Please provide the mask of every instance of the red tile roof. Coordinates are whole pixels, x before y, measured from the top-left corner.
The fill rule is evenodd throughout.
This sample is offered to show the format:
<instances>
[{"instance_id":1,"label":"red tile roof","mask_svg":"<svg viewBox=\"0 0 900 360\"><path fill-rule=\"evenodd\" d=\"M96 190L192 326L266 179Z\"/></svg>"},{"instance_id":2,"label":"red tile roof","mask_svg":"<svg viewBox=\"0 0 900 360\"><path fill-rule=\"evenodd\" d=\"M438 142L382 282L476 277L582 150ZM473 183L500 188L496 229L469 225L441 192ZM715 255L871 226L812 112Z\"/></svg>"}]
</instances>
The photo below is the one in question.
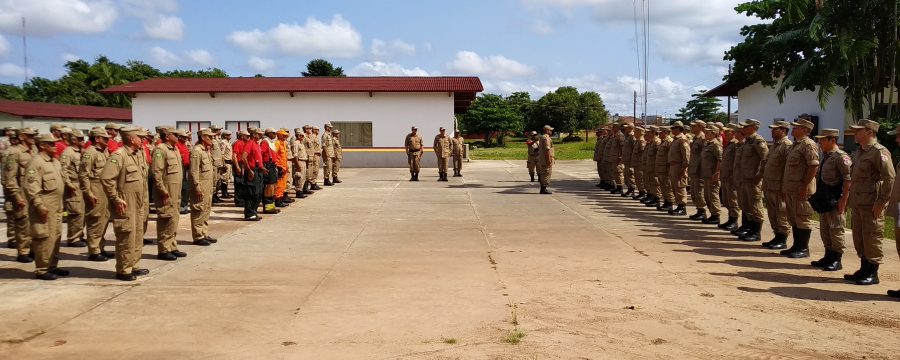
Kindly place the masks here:
<instances>
[{"instance_id":1,"label":"red tile roof","mask_svg":"<svg viewBox=\"0 0 900 360\"><path fill-rule=\"evenodd\" d=\"M465 92L472 93L484 91L479 77L300 77L280 78L266 77L264 78L156 78L103 89L101 93L222 93L267 92Z\"/></svg>"},{"instance_id":2,"label":"red tile roof","mask_svg":"<svg viewBox=\"0 0 900 360\"><path fill-rule=\"evenodd\" d=\"M0 112L28 118L80 119L86 120L121 121L132 121L131 109L91 106L75 105L22 101L6 100L0 99Z\"/></svg>"}]
</instances>

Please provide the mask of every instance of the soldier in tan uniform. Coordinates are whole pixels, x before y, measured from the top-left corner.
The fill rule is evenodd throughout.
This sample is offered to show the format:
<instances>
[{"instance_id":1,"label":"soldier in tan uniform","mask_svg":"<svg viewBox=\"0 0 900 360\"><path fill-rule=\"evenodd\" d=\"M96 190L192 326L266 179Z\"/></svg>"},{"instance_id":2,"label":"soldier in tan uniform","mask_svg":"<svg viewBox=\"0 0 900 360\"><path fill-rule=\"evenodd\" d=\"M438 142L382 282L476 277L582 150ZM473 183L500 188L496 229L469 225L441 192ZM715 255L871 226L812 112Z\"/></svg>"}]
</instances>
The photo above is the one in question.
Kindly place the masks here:
<instances>
[{"instance_id":1,"label":"soldier in tan uniform","mask_svg":"<svg viewBox=\"0 0 900 360\"><path fill-rule=\"evenodd\" d=\"M673 141L668 152L669 172L669 179L674 196L675 203L677 207L669 211L669 215L686 215L687 192L686 188L688 185L688 169L691 159L690 146L689 141L683 132L685 128L680 121L676 121L671 127L673 135Z\"/></svg>"},{"instance_id":2,"label":"soldier in tan uniform","mask_svg":"<svg viewBox=\"0 0 900 360\"><path fill-rule=\"evenodd\" d=\"M434 137L433 150L437 158L437 161L439 173L439 177L438 181L448 181L447 176L448 160L451 153L450 144L450 138L446 136L444 127L440 127L439 134Z\"/></svg>"},{"instance_id":3,"label":"soldier in tan uniform","mask_svg":"<svg viewBox=\"0 0 900 360\"><path fill-rule=\"evenodd\" d=\"M451 140L451 154L453 161L454 177L462 177L461 171L462 167L462 161L465 155L465 140L460 132L456 130L455 136Z\"/></svg>"},{"instance_id":4,"label":"soldier in tan uniform","mask_svg":"<svg viewBox=\"0 0 900 360\"><path fill-rule=\"evenodd\" d=\"M851 179L851 171L852 161L849 155L838 147L838 141L840 134L839 129L823 129L820 135L816 136L822 153L817 177L817 186L813 198L824 199L834 207L825 212L820 212L819 219L820 238L823 242L825 251L823 258L811 262L812 266L819 267L826 271L836 271L842 269L842 257L845 247L844 232L844 215L847 208ZM897 206L889 206L888 211L889 216L897 216ZM891 203L897 205L896 201Z\"/></svg>"},{"instance_id":5,"label":"soldier in tan uniform","mask_svg":"<svg viewBox=\"0 0 900 360\"><path fill-rule=\"evenodd\" d=\"M878 270L884 258L883 247L884 211L891 198L891 187L896 175L889 150L877 142L877 133L879 129L879 123L868 119L861 119L853 126L855 139L860 146L852 155L851 184L849 203L852 215L851 226L855 249L861 260L860 269L852 274L845 274L844 279L854 281L857 285L871 285L879 283Z\"/></svg>"},{"instance_id":6,"label":"soldier in tan uniform","mask_svg":"<svg viewBox=\"0 0 900 360\"><path fill-rule=\"evenodd\" d=\"M334 155L334 145L332 135L332 125L327 123L324 126L324 131L321 137L321 142L322 152L321 154L324 165L324 186L333 186L332 180L334 176L333 171Z\"/></svg>"},{"instance_id":7,"label":"soldier in tan uniform","mask_svg":"<svg viewBox=\"0 0 900 360\"><path fill-rule=\"evenodd\" d=\"M645 135L646 146L644 152L645 163L644 173L645 187L648 195L641 202L648 207L655 207L660 205L661 194L659 180L656 171L656 160L658 148L660 141L658 134L658 128L654 125L650 125Z\"/></svg>"},{"instance_id":8,"label":"soldier in tan uniform","mask_svg":"<svg viewBox=\"0 0 900 360\"><path fill-rule=\"evenodd\" d=\"M39 135L35 128L24 128L19 131L20 144L8 150L3 168L3 184L7 194L7 204L12 210L13 216L9 222L8 226L13 226L15 230L17 251L17 261L23 263L29 263L33 261L32 242L28 209L26 197L23 189L26 169L38 151L35 145L35 136Z\"/></svg>"},{"instance_id":9,"label":"soldier in tan uniform","mask_svg":"<svg viewBox=\"0 0 900 360\"><path fill-rule=\"evenodd\" d=\"M600 180L596 187L605 187L605 180L602 169L603 167L603 152L607 135L607 131L605 127L600 127L595 130L595 135L596 139L593 156L593 160L596 164L598 176Z\"/></svg>"},{"instance_id":10,"label":"soldier in tan uniform","mask_svg":"<svg viewBox=\"0 0 900 360\"><path fill-rule=\"evenodd\" d=\"M306 181L309 185L309 190L321 190L317 183L318 159L316 152L316 141L312 126L306 125L304 127L305 135L303 139L307 154L306 177ZM311 194L312 192L307 193Z\"/></svg>"},{"instance_id":11,"label":"soldier in tan uniform","mask_svg":"<svg viewBox=\"0 0 900 360\"><path fill-rule=\"evenodd\" d=\"M105 194L101 180L101 174L107 162L109 155L107 148L107 142L110 137L104 128L95 128L88 134L91 145L84 149L81 158L81 163L79 167L79 185L84 198L86 234L89 256L89 260L102 262L114 257L115 255L106 252L103 247L103 242L110 220L110 211L108 203L108 198Z\"/></svg>"},{"instance_id":12,"label":"soldier in tan uniform","mask_svg":"<svg viewBox=\"0 0 900 360\"><path fill-rule=\"evenodd\" d=\"M610 139L607 144L608 151L604 152L606 166L610 179L612 183L609 190L611 194L623 194L624 176L623 149L626 137L623 133L626 124L614 124Z\"/></svg>"},{"instance_id":13,"label":"soldier in tan uniform","mask_svg":"<svg viewBox=\"0 0 900 360\"><path fill-rule=\"evenodd\" d=\"M611 191L615 190L616 186L615 169L610 168L612 163L611 156L614 147L616 147L616 139L618 134L620 134L620 128L619 124L611 124L609 128L609 132L605 141L602 156L603 165L602 166L603 176L605 180L605 187L601 188L604 190Z\"/></svg>"},{"instance_id":14,"label":"soldier in tan uniform","mask_svg":"<svg viewBox=\"0 0 900 360\"><path fill-rule=\"evenodd\" d=\"M332 170L333 176L332 183L339 183L343 182L339 179L338 174L340 170L343 157L343 153L342 146L340 139L340 130L336 129L332 131L333 137L333 145L335 153L334 160L333 168Z\"/></svg>"},{"instance_id":15,"label":"soldier in tan uniform","mask_svg":"<svg viewBox=\"0 0 900 360\"><path fill-rule=\"evenodd\" d=\"M179 207L181 200L181 189L183 180L182 157L177 147L179 130L172 128L163 129L164 142L156 147L152 156L153 188L154 200L157 211L157 219L156 224L158 253L157 258L161 260L173 261L180 257L184 257L187 254L178 250L176 238L180 218Z\"/></svg>"},{"instance_id":16,"label":"soldier in tan uniform","mask_svg":"<svg viewBox=\"0 0 900 360\"><path fill-rule=\"evenodd\" d=\"M57 140L53 135L46 134L37 137L39 152L29 163L24 176L23 189L28 200L29 216L31 220L30 229L36 269L35 274L37 279L46 280L54 280L61 276L69 276L69 271L58 268L59 254L63 216L64 183L59 162L54 158Z\"/></svg>"},{"instance_id":17,"label":"soldier in tan uniform","mask_svg":"<svg viewBox=\"0 0 900 360\"><path fill-rule=\"evenodd\" d=\"M745 141L739 162L742 179L738 190L744 193L746 207L742 207L747 216L749 225L746 232L737 234L740 240L751 242L760 240L760 232L763 224L762 193L762 181L768 153L768 146L766 140L757 133L760 124L758 120L749 119L742 122Z\"/></svg>"},{"instance_id":18,"label":"soldier in tan uniform","mask_svg":"<svg viewBox=\"0 0 900 360\"><path fill-rule=\"evenodd\" d=\"M224 202L219 197L215 190L220 188L224 181L225 164L223 151L220 139L221 127L217 125L213 125L209 128L213 134L210 153L213 164L216 170L216 175L212 197L212 203L219 203Z\"/></svg>"},{"instance_id":19,"label":"soldier in tan uniform","mask_svg":"<svg viewBox=\"0 0 900 360\"><path fill-rule=\"evenodd\" d=\"M622 161L620 166L623 168L623 188L619 190L622 197L632 196L635 192L634 171L632 167L632 154L634 150L635 139L634 138L634 126L628 123L624 123L620 126L623 139L621 150L621 155Z\"/></svg>"},{"instance_id":20,"label":"soldier in tan uniform","mask_svg":"<svg viewBox=\"0 0 900 360\"><path fill-rule=\"evenodd\" d=\"M792 124L793 128L794 143L787 157L784 170L782 191L785 197L786 213L793 232L793 244L789 249L783 250L781 254L793 258L805 258L810 256L808 247L811 233L813 212L809 200L810 195L816 192L815 177L819 167L819 160L818 147L809 136L815 125L807 119L801 118Z\"/></svg>"},{"instance_id":21,"label":"soldier in tan uniform","mask_svg":"<svg viewBox=\"0 0 900 360\"><path fill-rule=\"evenodd\" d=\"M229 185L233 180L233 163L234 165L232 142L231 140L232 136L232 132L228 130L223 130L221 133L221 137L220 142L225 166L225 171L222 175L222 180L220 184L220 198L225 199L231 198L228 189L229 189Z\"/></svg>"},{"instance_id":22,"label":"soldier in tan uniform","mask_svg":"<svg viewBox=\"0 0 900 360\"><path fill-rule=\"evenodd\" d=\"M136 276L149 274L149 270L139 268L142 252L144 228L143 213L148 204L144 202L147 189L147 179L148 175L146 159L142 150L140 137L146 134L140 127L125 127L120 130L123 144L107 160L100 177L104 192L109 201L113 219L113 226L116 238L116 278L123 281L134 281Z\"/></svg>"},{"instance_id":23,"label":"soldier in tan uniform","mask_svg":"<svg viewBox=\"0 0 900 360\"><path fill-rule=\"evenodd\" d=\"M897 241L896 248L899 256L900 254L900 237L895 236L900 233L900 222L895 221L900 217L900 178L895 176L894 182L892 184L891 199L887 206L887 210L888 216L892 216L895 220L894 227L895 240ZM900 145L900 125L894 130L888 133L895 136L895 141ZM888 290L887 293L888 296L900 299L900 290ZM900 170L900 164L898 164L898 168L894 171ZM840 244L842 249L843 243ZM850 181L845 181L846 183Z\"/></svg>"},{"instance_id":24,"label":"soldier in tan uniform","mask_svg":"<svg viewBox=\"0 0 900 360\"><path fill-rule=\"evenodd\" d=\"M669 126L659 126L659 132L660 142L657 148L657 154L655 162L655 171L660 187L661 199L663 202L656 207L657 210L667 212L673 210L674 196L669 176L670 169L669 166L669 153L673 140L670 134L671 130Z\"/></svg>"},{"instance_id":25,"label":"soldier in tan uniform","mask_svg":"<svg viewBox=\"0 0 900 360\"><path fill-rule=\"evenodd\" d=\"M66 220L67 224L67 245L71 247L85 247L87 244L84 239L85 219L85 209L83 195L79 182L79 167L81 162L81 158L83 145L83 133L79 130L72 130L67 134L67 138L68 145L60 156L60 164L62 171L62 177L65 185L64 200L64 208L68 215Z\"/></svg>"},{"instance_id":26,"label":"soldier in tan uniform","mask_svg":"<svg viewBox=\"0 0 900 360\"><path fill-rule=\"evenodd\" d=\"M761 244L770 249L785 249L788 232L790 228L787 214L785 193L782 191L786 160L793 143L787 136L792 124L785 121L778 121L769 126L773 140L772 145L768 153L763 178L764 203L771 227L775 235L771 241Z\"/></svg>"},{"instance_id":27,"label":"soldier in tan uniform","mask_svg":"<svg viewBox=\"0 0 900 360\"><path fill-rule=\"evenodd\" d=\"M198 134L199 140L191 150L190 173L190 180L192 185L191 200L191 212L190 216L193 242L196 245L207 246L218 241L209 236L209 227L208 222L211 209L211 198L214 191L216 172L211 156L211 150L213 142L213 132L208 129L202 129Z\"/></svg>"},{"instance_id":28,"label":"soldier in tan uniform","mask_svg":"<svg viewBox=\"0 0 900 360\"><path fill-rule=\"evenodd\" d=\"M702 221L707 219L706 210L707 204L704 187L705 187L704 178L701 173L702 161L702 155L706 146L706 138L704 133L707 126L706 122L700 120L696 120L690 123L690 130L692 137L690 144L690 162L688 166L689 183L691 199L697 211L697 212L689 217L689 219Z\"/></svg>"},{"instance_id":29,"label":"soldier in tan uniform","mask_svg":"<svg viewBox=\"0 0 900 360\"><path fill-rule=\"evenodd\" d=\"M14 201L10 199L9 193L4 185L3 189L4 199L4 210L7 221L7 247L12 249L16 248L16 228L13 224L14 215L16 211ZM8 139L8 143L3 144L6 146L0 153L0 166L5 166L7 157L12 149L18 147L19 143L19 130L11 127L6 127L4 130L4 134ZM5 177L5 171L0 171L0 182L2 182L3 177Z\"/></svg>"},{"instance_id":30,"label":"soldier in tan uniform","mask_svg":"<svg viewBox=\"0 0 900 360\"><path fill-rule=\"evenodd\" d=\"M541 185L540 194L553 194L548 188L552 174L552 170L555 160L555 153L551 136L554 130L555 129L546 124L543 128L544 133L540 140L539 145L538 167L540 174L540 183Z\"/></svg>"},{"instance_id":31,"label":"soldier in tan uniform","mask_svg":"<svg viewBox=\"0 0 900 360\"><path fill-rule=\"evenodd\" d=\"M536 172L539 179L540 174L537 170L538 158L540 150L539 147L540 137L536 131L531 131L529 139L526 141L527 151L527 166L531 180L530 181L534 183L535 179Z\"/></svg>"},{"instance_id":32,"label":"soldier in tan uniform","mask_svg":"<svg viewBox=\"0 0 900 360\"><path fill-rule=\"evenodd\" d=\"M318 177L323 156L323 147L319 137L319 128L316 126L312 126L311 142L313 143L313 151L311 156L314 162L310 168L309 165L307 169L309 176L309 180L312 182L311 189L316 190L322 190L318 185Z\"/></svg>"},{"instance_id":33,"label":"soldier in tan uniform","mask_svg":"<svg viewBox=\"0 0 900 360\"><path fill-rule=\"evenodd\" d=\"M705 139L705 145L699 157L701 166L700 174L703 185L705 203L709 208L709 216L701 222L704 224L719 224L721 208L720 205L720 190L721 162L723 154L723 150L720 139L720 129L714 125L710 124L704 129Z\"/></svg>"},{"instance_id":34,"label":"soldier in tan uniform","mask_svg":"<svg viewBox=\"0 0 900 360\"><path fill-rule=\"evenodd\" d=\"M407 134L404 143L406 153L408 157L408 161L411 177L409 181L418 181L418 177L420 169L420 163L423 152L423 140L417 133L417 127L413 126L411 129L411 133Z\"/></svg>"},{"instance_id":35,"label":"soldier in tan uniform","mask_svg":"<svg viewBox=\"0 0 900 360\"><path fill-rule=\"evenodd\" d=\"M309 160L306 146L305 145L305 134L304 129L296 128L294 130L295 135L291 142L291 148L294 155L293 174L293 181L296 198L301 199L305 198L311 192L306 178L307 174L307 165Z\"/></svg>"},{"instance_id":36,"label":"soldier in tan uniform","mask_svg":"<svg viewBox=\"0 0 900 360\"><path fill-rule=\"evenodd\" d=\"M632 182L632 187L629 188L629 192L633 200L642 200L646 195L644 183L644 160L643 153L646 147L646 141L644 138L645 128L641 127L636 127L633 129L632 150L629 162L631 168Z\"/></svg>"},{"instance_id":37,"label":"soldier in tan uniform","mask_svg":"<svg viewBox=\"0 0 900 360\"><path fill-rule=\"evenodd\" d=\"M734 182L734 174L736 151L740 144L737 137L741 136L739 131L734 130L739 129L736 124L729 124L723 130L725 142L720 169L720 178L722 199L722 204L728 211L728 220L724 223L720 224L719 228L727 231L731 231L738 228L737 222L741 214L741 210L738 204L737 188Z\"/></svg>"},{"instance_id":38,"label":"soldier in tan uniform","mask_svg":"<svg viewBox=\"0 0 900 360\"><path fill-rule=\"evenodd\" d=\"M733 179L731 185L735 189L738 208L741 209L741 225L728 231L737 236L747 231L750 225L747 213L744 209L747 206L744 192L739 189L743 180L741 160L743 156L745 137L743 133L743 126L741 122L737 124L729 124L734 130L734 139L736 139L733 171L732 175Z\"/></svg>"}]
</instances>

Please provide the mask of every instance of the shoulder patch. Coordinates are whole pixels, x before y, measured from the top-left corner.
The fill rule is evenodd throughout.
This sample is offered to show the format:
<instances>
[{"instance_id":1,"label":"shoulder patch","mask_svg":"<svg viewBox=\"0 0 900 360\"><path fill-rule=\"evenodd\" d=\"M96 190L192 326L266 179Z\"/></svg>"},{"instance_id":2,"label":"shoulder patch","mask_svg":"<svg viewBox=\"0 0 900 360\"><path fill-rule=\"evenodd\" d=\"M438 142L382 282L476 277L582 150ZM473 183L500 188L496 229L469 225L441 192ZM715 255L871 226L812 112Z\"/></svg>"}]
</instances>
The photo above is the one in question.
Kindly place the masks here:
<instances>
[{"instance_id":1,"label":"shoulder patch","mask_svg":"<svg viewBox=\"0 0 900 360\"><path fill-rule=\"evenodd\" d=\"M844 164L848 166L850 166L852 162L850 157L846 154L841 154L841 159L842 159Z\"/></svg>"},{"instance_id":2,"label":"shoulder patch","mask_svg":"<svg viewBox=\"0 0 900 360\"><path fill-rule=\"evenodd\" d=\"M879 143L876 143L873 147L876 149L880 150L887 149L884 146Z\"/></svg>"},{"instance_id":3,"label":"shoulder patch","mask_svg":"<svg viewBox=\"0 0 900 360\"><path fill-rule=\"evenodd\" d=\"M109 160L111 163L117 163L118 161L117 159L113 158Z\"/></svg>"},{"instance_id":4,"label":"shoulder patch","mask_svg":"<svg viewBox=\"0 0 900 360\"><path fill-rule=\"evenodd\" d=\"M34 174L35 172L35 170L34 169L30 169L26 172L29 174Z\"/></svg>"}]
</instances>

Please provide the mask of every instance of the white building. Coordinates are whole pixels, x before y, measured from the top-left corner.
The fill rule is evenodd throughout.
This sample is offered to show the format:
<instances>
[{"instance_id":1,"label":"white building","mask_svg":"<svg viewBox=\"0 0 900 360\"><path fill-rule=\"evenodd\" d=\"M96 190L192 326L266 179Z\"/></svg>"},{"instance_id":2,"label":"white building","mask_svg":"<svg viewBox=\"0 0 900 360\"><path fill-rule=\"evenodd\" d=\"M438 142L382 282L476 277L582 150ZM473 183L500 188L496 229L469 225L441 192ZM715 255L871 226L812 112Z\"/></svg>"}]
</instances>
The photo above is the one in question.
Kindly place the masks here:
<instances>
[{"instance_id":1,"label":"white building","mask_svg":"<svg viewBox=\"0 0 900 360\"><path fill-rule=\"evenodd\" d=\"M85 132L96 126L105 126L107 122L126 123L131 123L131 113L130 109L89 106L7 100L0 99L0 128L7 127L13 127L17 128L32 127L43 133L49 133L50 123L63 123L70 128L81 130Z\"/></svg>"},{"instance_id":2,"label":"white building","mask_svg":"<svg viewBox=\"0 0 900 360\"><path fill-rule=\"evenodd\" d=\"M830 128L839 129L843 139L845 129L851 124L856 123L850 112L844 108L845 90L837 87L834 92L828 99L824 110L820 105L817 98L817 93L813 91L787 91L783 102L779 102L777 95L777 88L767 87L759 83L752 84L746 83L726 82L706 92L705 95L711 97L737 97L739 105L739 120L754 119L761 121L760 134L771 141L771 134L765 127L779 120L791 121L803 114L812 115L818 122L814 131L815 136L821 129Z\"/></svg>"},{"instance_id":3,"label":"white building","mask_svg":"<svg viewBox=\"0 0 900 360\"><path fill-rule=\"evenodd\" d=\"M345 163L349 166L405 166L406 159L402 149L405 136L412 126L416 126L426 145L430 145L439 128L445 126L450 137L456 128L455 115L466 111L478 92L484 91L478 77L305 77L301 78L233 78L187 79L162 78L145 80L107 89L103 93L126 93L132 96L132 115L135 124L149 128L164 124L173 124L180 128L195 130L216 124L233 131L250 127L294 129L308 124L322 127L324 123L330 123L342 133L342 144L345 149ZM424 160L434 163L433 156L425 156Z\"/></svg>"}]
</instances>

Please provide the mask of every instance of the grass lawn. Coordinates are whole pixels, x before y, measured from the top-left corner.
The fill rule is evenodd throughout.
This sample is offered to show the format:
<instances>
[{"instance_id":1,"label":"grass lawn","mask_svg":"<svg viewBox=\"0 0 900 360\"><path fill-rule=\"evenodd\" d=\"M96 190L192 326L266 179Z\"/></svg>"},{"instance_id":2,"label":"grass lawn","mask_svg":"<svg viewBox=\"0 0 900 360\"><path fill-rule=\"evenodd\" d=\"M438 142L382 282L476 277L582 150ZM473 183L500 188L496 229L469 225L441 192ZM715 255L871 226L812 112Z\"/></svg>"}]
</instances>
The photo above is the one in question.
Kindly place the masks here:
<instances>
[{"instance_id":1,"label":"grass lawn","mask_svg":"<svg viewBox=\"0 0 900 360\"><path fill-rule=\"evenodd\" d=\"M504 147L492 147L486 148L479 146L482 142L475 140L466 141L470 144L470 158L474 160L527 160L527 147L525 138L507 138ZM555 155L557 160L588 160L593 159L593 153L596 140L594 137L586 141L564 143L557 139L554 140Z\"/></svg>"}]
</instances>

